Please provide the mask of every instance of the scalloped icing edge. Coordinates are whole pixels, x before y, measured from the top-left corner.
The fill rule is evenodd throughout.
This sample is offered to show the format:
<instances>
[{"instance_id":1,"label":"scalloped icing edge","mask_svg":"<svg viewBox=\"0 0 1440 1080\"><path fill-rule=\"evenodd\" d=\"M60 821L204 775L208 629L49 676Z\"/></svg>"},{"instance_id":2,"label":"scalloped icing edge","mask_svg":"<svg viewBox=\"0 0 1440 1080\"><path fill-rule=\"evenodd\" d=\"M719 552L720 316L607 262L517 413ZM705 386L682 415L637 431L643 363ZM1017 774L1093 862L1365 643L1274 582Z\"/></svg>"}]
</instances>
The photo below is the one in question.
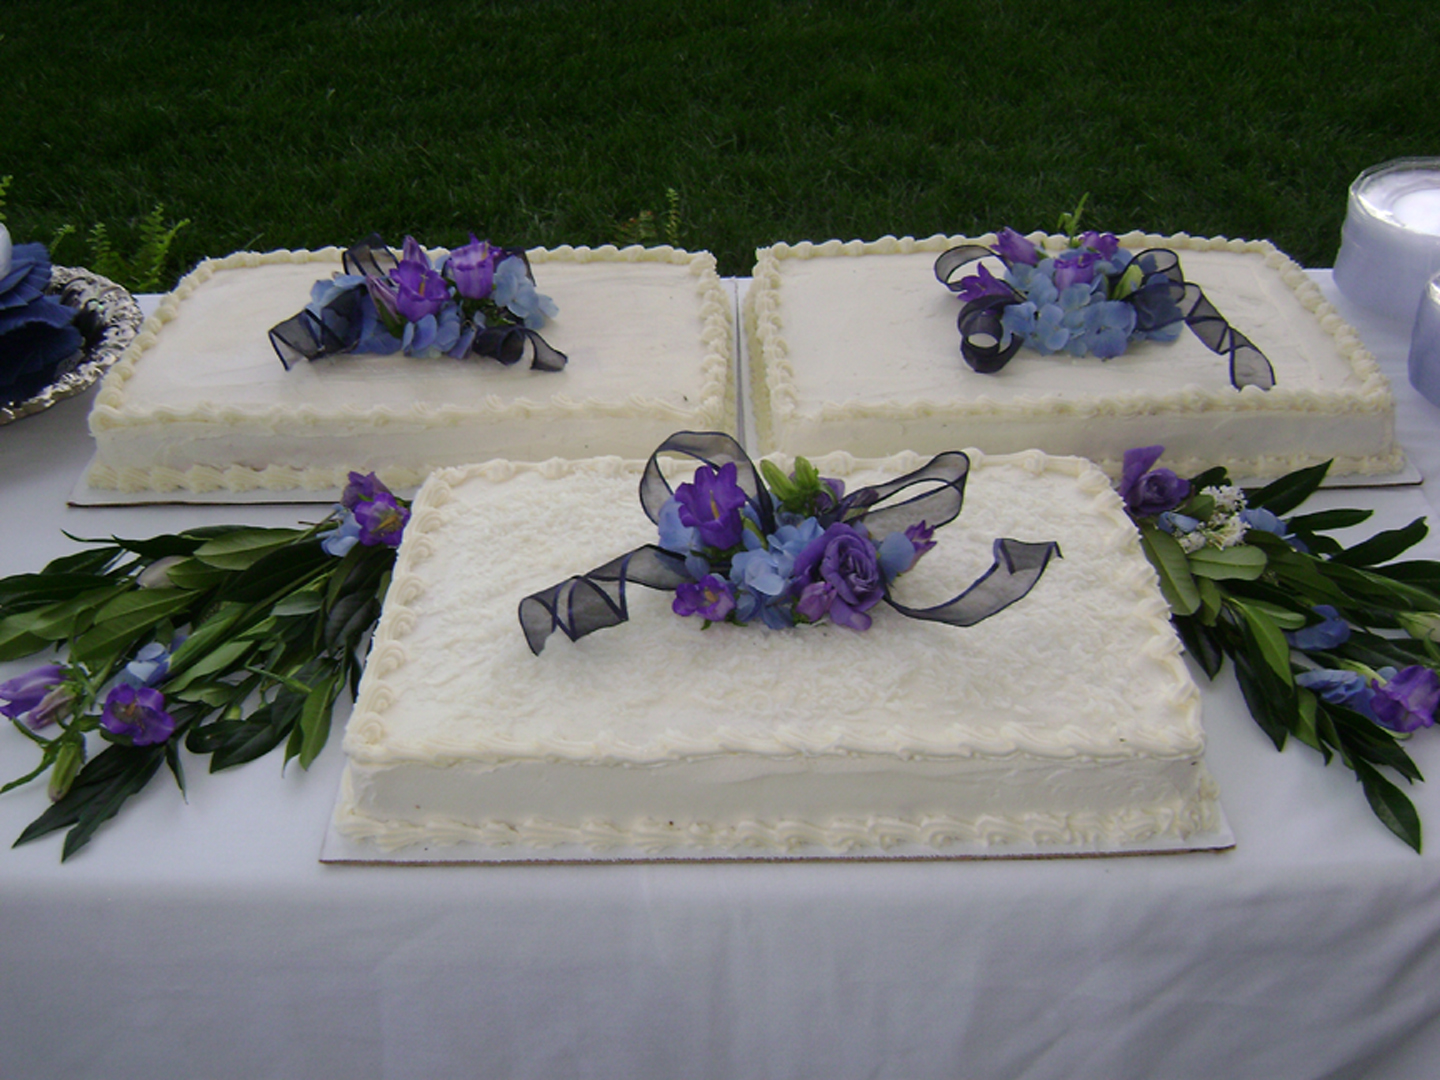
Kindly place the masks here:
<instances>
[{"instance_id":1,"label":"scalloped icing edge","mask_svg":"<svg viewBox=\"0 0 1440 1080\"><path fill-rule=\"evenodd\" d=\"M883 403L822 403L820 414L825 422L865 419L910 419L921 416L956 422L975 417L1037 421L1080 414L1098 418L1154 413L1236 412L1394 415L1394 401L1390 385L1372 354L1296 262L1269 241L1194 237L1182 232L1169 236L1132 231L1118 237L1122 245L1261 254L1333 340L1361 385L1343 394L1277 386L1267 392L1250 386L1231 394L1190 387L1164 394L1079 395L1060 401L1053 398L1018 397L1001 403L987 398ZM780 260L939 252L964 243L994 245L998 236L990 232L977 239L939 234L923 239L887 236L874 241L780 243L757 251L752 284L745 298L742 318L753 368L750 393L761 446L774 445L777 422L786 422L797 412L796 393L780 319ZM1184 472L1219 464L1235 472L1274 476L1327 458L1298 454L1284 457L1266 456L1178 459L1170 466ZM1396 442L1388 454L1334 457L1336 474L1380 475L1397 471L1404 465L1404 453ZM1035 231L1027 239L1057 251L1067 238ZM1120 457L1096 462L1113 474L1119 470Z\"/></svg>"},{"instance_id":2,"label":"scalloped icing edge","mask_svg":"<svg viewBox=\"0 0 1440 1080\"><path fill-rule=\"evenodd\" d=\"M725 751L782 758L804 755L884 754L923 759L948 759L1020 754L1039 760L1071 760L1078 754L1098 760L1184 759L1203 755L1204 737L1199 718L1199 694L1184 662L1155 573L1141 553L1138 534L1105 475L1093 464L1081 458L1051 456L1038 451L993 456L967 449L976 469L988 464L1019 467L1035 475L1049 472L1072 478L1092 502L1092 508L1112 529L1112 544L1134 556L1134 570L1115 584L1134 615L1152 629L1150 659L1162 666L1176 691L1170 702L1180 717L1172 729L1129 739L1122 748L1097 737L1087 742L1071 733L1063 745L1038 740L1024 725L1012 725L1002 737L957 748L953 742L933 743L897 727L879 732L851 729L828 732L824 738L776 728L764 739L718 727L706 740L670 740L659 753L634 754L621 745L597 748L596 742L553 739L492 745L484 755L462 745L427 747L427 764L528 760L630 765L682 760ZM444 525L443 508L454 499L454 487L476 478L499 484L520 472L535 471L550 479L587 473L612 476L639 475L645 463L612 457L577 460L556 459L536 464L498 460L467 467L441 469L432 474L416 498L385 605L373 639L365 678L343 739L350 760L371 767L412 761L383 747L386 736L384 714L400 693L391 681L409 659L404 644L416 621L425 586L417 570L435 551L434 533ZM901 474L917 468L929 459L908 451L882 459L858 459L842 451L813 460L825 475L844 477L865 469ZM783 470L794 466L792 457L771 455Z\"/></svg>"},{"instance_id":3,"label":"scalloped icing edge","mask_svg":"<svg viewBox=\"0 0 1440 1080\"><path fill-rule=\"evenodd\" d=\"M532 264L558 262L659 262L688 266L700 290L701 342L706 350L701 366L700 402L689 410L636 394L621 402L597 402L555 398L542 403L519 399L508 404L490 399L482 409L377 406L328 414L308 406L266 410L264 419L318 425L339 419L349 424L366 423L378 430L399 421L439 427L513 419L539 422L598 416L620 418L645 414L696 427L725 427L725 418L735 412L733 307L710 252L689 252L668 246L590 247L563 245L554 249L538 248L526 252ZM88 420L91 433L127 427L172 423L216 423L242 427L254 414L216 404L189 409L160 408L128 411L125 389L145 351L153 346L165 324L175 318L184 299L218 271L285 263L339 263L344 251L334 246L315 250L239 252L217 259L204 260L165 297L103 380ZM277 465L259 469L238 465L222 468L201 465L189 469L116 467L97 459L85 474L90 488L128 492L322 490L344 486L350 467L302 468ZM389 487L418 487L431 468L394 466L375 471Z\"/></svg>"}]
</instances>

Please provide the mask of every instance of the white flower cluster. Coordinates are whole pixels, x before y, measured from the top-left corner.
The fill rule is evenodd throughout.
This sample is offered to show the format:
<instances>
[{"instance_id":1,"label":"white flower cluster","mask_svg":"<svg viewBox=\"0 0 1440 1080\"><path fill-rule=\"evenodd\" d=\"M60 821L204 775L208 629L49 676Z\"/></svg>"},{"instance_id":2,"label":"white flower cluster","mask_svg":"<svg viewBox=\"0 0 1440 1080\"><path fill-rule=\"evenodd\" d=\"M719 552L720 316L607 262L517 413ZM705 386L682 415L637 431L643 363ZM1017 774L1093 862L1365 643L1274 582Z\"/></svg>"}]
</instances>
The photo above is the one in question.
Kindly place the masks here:
<instances>
[{"instance_id":1,"label":"white flower cluster","mask_svg":"<svg viewBox=\"0 0 1440 1080\"><path fill-rule=\"evenodd\" d=\"M1173 512L1162 515L1162 527L1171 532L1187 555L1207 546L1222 550L1242 544L1249 527L1242 515L1246 508L1245 494L1237 485L1205 487L1200 494L1214 500L1214 509L1208 518L1202 520Z\"/></svg>"}]
</instances>

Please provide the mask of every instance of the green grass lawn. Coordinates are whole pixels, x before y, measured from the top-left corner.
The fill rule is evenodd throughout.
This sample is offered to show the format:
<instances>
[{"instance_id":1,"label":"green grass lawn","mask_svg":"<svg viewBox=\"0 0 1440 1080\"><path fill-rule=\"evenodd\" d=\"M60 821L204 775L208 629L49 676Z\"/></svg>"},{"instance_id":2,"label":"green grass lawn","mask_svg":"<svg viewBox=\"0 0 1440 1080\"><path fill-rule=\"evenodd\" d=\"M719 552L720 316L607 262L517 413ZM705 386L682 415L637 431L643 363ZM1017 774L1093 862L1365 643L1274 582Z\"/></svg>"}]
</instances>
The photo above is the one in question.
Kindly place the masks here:
<instances>
[{"instance_id":1,"label":"green grass lawn","mask_svg":"<svg viewBox=\"0 0 1440 1080\"><path fill-rule=\"evenodd\" d=\"M1059 212L1090 192L1087 225L1271 238L1307 266L1333 263L1348 184L1362 168L1396 156L1440 154L1440 98L1432 72L1440 55L1440 5L1419 3L1117 2L802 3L635 0L398 3L385 0L245 4L6 0L0 10L0 72L4 72L0 175L11 175L7 221L17 239L47 239L66 222L78 228L55 252L59 262L85 262L84 233L98 221L124 241L155 204L192 223L179 233L167 273L233 250L349 243L373 228L396 243L407 232L436 245L462 241L470 230L505 244L609 243L640 210L663 211L668 187L680 192L684 245L714 250L724 274L748 274L755 247L776 241L1052 227Z\"/></svg>"}]
</instances>

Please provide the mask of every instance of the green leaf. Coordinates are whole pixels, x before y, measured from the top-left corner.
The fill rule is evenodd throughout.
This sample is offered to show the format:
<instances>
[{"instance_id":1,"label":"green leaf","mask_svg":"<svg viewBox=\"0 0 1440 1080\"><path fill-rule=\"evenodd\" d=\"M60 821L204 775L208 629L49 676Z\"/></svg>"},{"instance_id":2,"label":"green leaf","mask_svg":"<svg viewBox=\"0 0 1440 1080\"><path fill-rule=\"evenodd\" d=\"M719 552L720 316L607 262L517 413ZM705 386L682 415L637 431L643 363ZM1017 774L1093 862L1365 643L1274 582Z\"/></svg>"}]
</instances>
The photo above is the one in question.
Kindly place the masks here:
<instances>
[{"instance_id":1,"label":"green leaf","mask_svg":"<svg viewBox=\"0 0 1440 1080\"><path fill-rule=\"evenodd\" d=\"M319 571L332 569L336 560L324 551L318 539L304 542L288 544L264 554L247 569L226 585L221 594L227 600L250 603L270 600L282 593L305 588Z\"/></svg>"},{"instance_id":2,"label":"green leaf","mask_svg":"<svg viewBox=\"0 0 1440 1080\"><path fill-rule=\"evenodd\" d=\"M1159 576L1162 593L1175 615L1186 616L1196 613L1200 606L1200 594L1189 568L1189 558L1172 536L1148 524L1141 527L1142 548Z\"/></svg>"},{"instance_id":3,"label":"green leaf","mask_svg":"<svg viewBox=\"0 0 1440 1080\"><path fill-rule=\"evenodd\" d=\"M1372 510L1349 509L1336 509L1295 516L1287 521L1292 531L1318 532L1352 527L1362 523L1374 515Z\"/></svg>"},{"instance_id":4,"label":"green leaf","mask_svg":"<svg viewBox=\"0 0 1440 1080\"><path fill-rule=\"evenodd\" d=\"M1307 745L1322 753L1327 753L1321 742L1317 731L1316 722L1318 699L1313 692L1303 687L1297 687L1298 722L1294 729L1295 736Z\"/></svg>"},{"instance_id":5,"label":"green leaf","mask_svg":"<svg viewBox=\"0 0 1440 1080\"><path fill-rule=\"evenodd\" d=\"M11 661L25 658L50 647L52 642L29 632L23 625L14 625L15 615L4 620L0 620L0 661Z\"/></svg>"},{"instance_id":6,"label":"green leaf","mask_svg":"<svg viewBox=\"0 0 1440 1080\"><path fill-rule=\"evenodd\" d=\"M273 606L272 611L273 616L284 618L308 615L320 610L323 605L323 596L317 589L308 589L288 595Z\"/></svg>"},{"instance_id":7,"label":"green leaf","mask_svg":"<svg viewBox=\"0 0 1440 1080\"><path fill-rule=\"evenodd\" d=\"M1207 546L1189 554L1189 568L1192 575L1218 580L1254 580L1262 575L1267 565L1266 553L1257 547L1246 545L1238 545L1224 549L1216 549Z\"/></svg>"},{"instance_id":8,"label":"green leaf","mask_svg":"<svg viewBox=\"0 0 1440 1080\"><path fill-rule=\"evenodd\" d=\"M63 862L87 843L98 827L116 814L127 799L144 788L165 759L166 743L152 746L138 747L111 745L84 766L67 794L53 804L23 831L15 842L15 847L56 830L74 826L67 836L62 851Z\"/></svg>"},{"instance_id":9,"label":"green leaf","mask_svg":"<svg viewBox=\"0 0 1440 1080\"><path fill-rule=\"evenodd\" d=\"M166 693L178 693L204 677L218 673L223 675L231 671L240 660L255 648L254 642L247 640L229 640L218 643L210 652L195 658L183 672L166 683L164 688Z\"/></svg>"},{"instance_id":10,"label":"green leaf","mask_svg":"<svg viewBox=\"0 0 1440 1080\"><path fill-rule=\"evenodd\" d=\"M61 641L71 636L75 629L88 629L91 621L87 616L130 588L128 583L89 591L69 600L26 612L13 618L17 626L22 625L31 633L51 641Z\"/></svg>"},{"instance_id":11,"label":"green leaf","mask_svg":"<svg viewBox=\"0 0 1440 1080\"><path fill-rule=\"evenodd\" d=\"M232 572L205 563L195 558L188 558L171 566L168 572L169 580L175 587L197 591L207 591L214 588L226 580Z\"/></svg>"},{"instance_id":12,"label":"green leaf","mask_svg":"<svg viewBox=\"0 0 1440 1080\"><path fill-rule=\"evenodd\" d=\"M1207 577L1199 577L1195 579L1201 601L1199 616L1203 623L1208 626L1213 626L1220 613L1224 598L1220 589L1213 580Z\"/></svg>"},{"instance_id":13,"label":"green leaf","mask_svg":"<svg viewBox=\"0 0 1440 1080\"><path fill-rule=\"evenodd\" d=\"M298 756L301 767L308 770L328 740L334 703L339 689L339 671L319 682L305 700L298 727L302 735L302 743Z\"/></svg>"},{"instance_id":14,"label":"green leaf","mask_svg":"<svg viewBox=\"0 0 1440 1080\"><path fill-rule=\"evenodd\" d=\"M1380 821L1398 837L1418 853L1421 851L1421 825L1419 817L1411 801L1402 791L1366 762L1358 760L1353 763L1356 774L1361 783L1370 806Z\"/></svg>"},{"instance_id":15,"label":"green leaf","mask_svg":"<svg viewBox=\"0 0 1440 1080\"><path fill-rule=\"evenodd\" d=\"M1261 658L1242 649L1232 654L1237 679L1251 716L1271 740L1277 750L1283 750L1289 733L1298 726L1298 705L1292 688L1281 683Z\"/></svg>"},{"instance_id":16,"label":"green leaf","mask_svg":"<svg viewBox=\"0 0 1440 1080\"><path fill-rule=\"evenodd\" d=\"M1251 607L1263 612L1282 630L1297 630L1307 625L1308 619L1305 614L1264 601L1246 597L1245 603Z\"/></svg>"},{"instance_id":17,"label":"green leaf","mask_svg":"<svg viewBox=\"0 0 1440 1080\"><path fill-rule=\"evenodd\" d=\"M278 528L246 528L217 537L202 544L194 553L196 558L212 566L230 570L246 570L267 554L292 543L305 534L301 530Z\"/></svg>"},{"instance_id":18,"label":"green leaf","mask_svg":"<svg viewBox=\"0 0 1440 1080\"><path fill-rule=\"evenodd\" d=\"M1253 643L1270 670L1288 686L1293 686L1293 675L1291 670L1289 645L1279 627L1263 608L1253 603L1231 597L1230 602L1244 617L1247 641Z\"/></svg>"},{"instance_id":19,"label":"green leaf","mask_svg":"<svg viewBox=\"0 0 1440 1080\"><path fill-rule=\"evenodd\" d=\"M45 575L66 574L101 574L115 558L122 553L122 549L114 545L105 545L54 559L40 572Z\"/></svg>"},{"instance_id":20,"label":"green leaf","mask_svg":"<svg viewBox=\"0 0 1440 1080\"><path fill-rule=\"evenodd\" d=\"M186 590L172 589L129 590L96 611L94 626L74 640L71 654L83 662L93 663L111 651L132 641L138 636L170 616L182 611L194 602L195 594Z\"/></svg>"},{"instance_id":21,"label":"green leaf","mask_svg":"<svg viewBox=\"0 0 1440 1080\"><path fill-rule=\"evenodd\" d=\"M113 585L113 578L96 574L18 574L0 581L0 606L13 609L28 609L48 603L65 601L92 590Z\"/></svg>"},{"instance_id":22,"label":"green leaf","mask_svg":"<svg viewBox=\"0 0 1440 1080\"><path fill-rule=\"evenodd\" d=\"M1389 561L1410 548L1424 538L1429 531L1424 517L1416 519L1403 528L1383 531L1334 555L1331 561L1349 566L1368 567Z\"/></svg>"},{"instance_id":23,"label":"green leaf","mask_svg":"<svg viewBox=\"0 0 1440 1080\"><path fill-rule=\"evenodd\" d=\"M1223 667L1224 654L1216 640L1214 631L1194 618L1176 618L1172 620L1187 650L1197 661L1210 679L1216 678Z\"/></svg>"},{"instance_id":24,"label":"green leaf","mask_svg":"<svg viewBox=\"0 0 1440 1080\"><path fill-rule=\"evenodd\" d=\"M1278 516L1283 516L1300 505L1321 486L1332 462L1325 463L1291 473L1276 480L1257 491L1247 492L1247 505L1253 508L1263 507Z\"/></svg>"}]
</instances>

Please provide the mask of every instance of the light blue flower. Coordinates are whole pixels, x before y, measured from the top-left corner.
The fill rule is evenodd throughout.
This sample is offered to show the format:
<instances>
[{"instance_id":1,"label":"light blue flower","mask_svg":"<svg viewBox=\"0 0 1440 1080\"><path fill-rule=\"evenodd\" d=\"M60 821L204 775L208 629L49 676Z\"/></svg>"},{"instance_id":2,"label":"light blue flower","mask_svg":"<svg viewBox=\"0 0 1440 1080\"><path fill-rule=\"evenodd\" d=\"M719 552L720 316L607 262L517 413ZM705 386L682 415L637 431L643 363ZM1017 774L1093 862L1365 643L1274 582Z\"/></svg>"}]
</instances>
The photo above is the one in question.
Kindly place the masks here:
<instances>
[{"instance_id":1,"label":"light blue flower","mask_svg":"<svg viewBox=\"0 0 1440 1080\"><path fill-rule=\"evenodd\" d=\"M659 513L657 525L659 537L659 544L663 549L681 554L687 554L698 546L698 530L692 527L686 526L680 521L680 503L672 496L662 507Z\"/></svg>"},{"instance_id":2,"label":"light blue flower","mask_svg":"<svg viewBox=\"0 0 1440 1080\"><path fill-rule=\"evenodd\" d=\"M537 292L534 283L530 278L524 260L517 256L513 256L500 263L495 272L495 284L492 296L497 305L508 309L530 329L541 329L545 324L547 317L552 318L558 314L558 307L551 298Z\"/></svg>"},{"instance_id":3,"label":"light blue flower","mask_svg":"<svg viewBox=\"0 0 1440 1080\"><path fill-rule=\"evenodd\" d=\"M738 586L751 590L764 597L776 597L785 592L789 584L790 572L794 564L794 558L781 552L759 549L740 552L731 559L730 580Z\"/></svg>"},{"instance_id":4,"label":"light blue flower","mask_svg":"<svg viewBox=\"0 0 1440 1080\"><path fill-rule=\"evenodd\" d=\"M887 535L878 546L878 561L886 582L890 583L898 576L909 570L915 563L917 556L915 544L901 530Z\"/></svg>"},{"instance_id":5,"label":"light blue flower","mask_svg":"<svg viewBox=\"0 0 1440 1080\"><path fill-rule=\"evenodd\" d=\"M1305 651L1328 651L1348 641L1352 630L1347 621L1339 615L1337 609L1330 605L1316 605L1312 610L1322 618L1320 623L1292 632L1286 632L1285 636L1293 647Z\"/></svg>"},{"instance_id":6,"label":"light blue flower","mask_svg":"<svg viewBox=\"0 0 1440 1080\"><path fill-rule=\"evenodd\" d=\"M342 505L337 504L334 510L340 521L338 528L321 540L321 547L326 553L335 557L343 557L360 541L361 528L353 513Z\"/></svg>"}]
</instances>

